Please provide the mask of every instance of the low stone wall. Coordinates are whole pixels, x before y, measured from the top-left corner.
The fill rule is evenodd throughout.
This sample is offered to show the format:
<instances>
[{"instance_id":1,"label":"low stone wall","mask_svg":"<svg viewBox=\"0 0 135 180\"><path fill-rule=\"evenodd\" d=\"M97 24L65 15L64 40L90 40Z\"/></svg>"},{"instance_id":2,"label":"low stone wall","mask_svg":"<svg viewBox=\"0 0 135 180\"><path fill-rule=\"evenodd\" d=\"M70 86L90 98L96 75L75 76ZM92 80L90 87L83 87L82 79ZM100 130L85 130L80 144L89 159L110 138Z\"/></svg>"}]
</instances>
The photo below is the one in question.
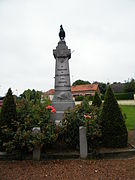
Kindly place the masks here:
<instances>
[{"instance_id":1,"label":"low stone wall","mask_svg":"<svg viewBox=\"0 0 135 180\"><path fill-rule=\"evenodd\" d=\"M118 103L120 105L135 105L135 100L119 100ZM80 104L81 104L81 101L75 101L75 105ZM92 102L92 101L89 102L91 106Z\"/></svg>"},{"instance_id":2,"label":"low stone wall","mask_svg":"<svg viewBox=\"0 0 135 180\"><path fill-rule=\"evenodd\" d=\"M118 103L120 105L135 105L135 100L119 100Z\"/></svg>"}]
</instances>

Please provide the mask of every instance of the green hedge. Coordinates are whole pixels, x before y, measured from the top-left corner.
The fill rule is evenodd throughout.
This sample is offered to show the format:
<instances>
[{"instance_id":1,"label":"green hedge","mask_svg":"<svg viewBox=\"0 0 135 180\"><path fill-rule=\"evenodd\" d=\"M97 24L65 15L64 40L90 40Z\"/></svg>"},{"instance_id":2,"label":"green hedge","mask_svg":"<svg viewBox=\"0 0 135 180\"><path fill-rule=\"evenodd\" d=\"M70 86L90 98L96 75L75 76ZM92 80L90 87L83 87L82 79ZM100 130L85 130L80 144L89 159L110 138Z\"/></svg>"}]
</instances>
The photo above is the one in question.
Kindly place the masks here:
<instances>
[{"instance_id":1,"label":"green hedge","mask_svg":"<svg viewBox=\"0 0 135 180\"><path fill-rule=\"evenodd\" d=\"M114 93L115 96L117 100L129 100L134 99L134 93L132 92L128 92L130 93ZM104 100L104 95L101 95L101 99Z\"/></svg>"},{"instance_id":2,"label":"green hedge","mask_svg":"<svg viewBox=\"0 0 135 180\"><path fill-rule=\"evenodd\" d=\"M130 93L115 93L115 96L117 100L130 100L134 99L134 93L132 92L128 92ZM76 98L75 96L75 101L82 101L83 100L85 96L77 96ZM88 99L91 101L93 101L93 96L88 96ZM104 95L101 95L101 99L104 100Z\"/></svg>"},{"instance_id":3,"label":"green hedge","mask_svg":"<svg viewBox=\"0 0 135 180\"><path fill-rule=\"evenodd\" d=\"M84 98L87 97L89 101L93 101L93 96L85 96L79 95L81 96L77 96L75 97L75 101L83 101Z\"/></svg>"},{"instance_id":4,"label":"green hedge","mask_svg":"<svg viewBox=\"0 0 135 180\"><path fill-rule=\"evenodd\" d=\"M133 92L128 92L130 93L115 93L115 96L117 100L129 100L134 99L134 95Z\"/></svg>"},{"instance_id":5,"label":"green hedge","mask_svg":"<svg viewBox=\"0 0 135 180\"><path fill-rule=\"evenodd\" d=\"M84 98L84 96L76 96L75 99L75 101L82 101Z\"/></svg>"}]
</instances>

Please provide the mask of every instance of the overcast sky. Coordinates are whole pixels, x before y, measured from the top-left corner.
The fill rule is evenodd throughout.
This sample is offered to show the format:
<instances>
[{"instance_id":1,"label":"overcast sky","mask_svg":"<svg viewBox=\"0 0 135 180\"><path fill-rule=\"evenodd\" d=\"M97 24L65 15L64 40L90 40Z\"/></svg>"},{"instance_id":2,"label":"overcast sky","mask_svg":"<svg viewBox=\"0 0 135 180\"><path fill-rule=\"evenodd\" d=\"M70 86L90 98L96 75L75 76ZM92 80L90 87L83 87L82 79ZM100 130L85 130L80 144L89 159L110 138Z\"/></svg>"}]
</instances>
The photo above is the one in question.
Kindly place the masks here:
<instances>
[{"instance_id":1,"label":"overcast sky","mask_svg":"<svg viewBox=\"0 0 135 180\"><path fill-rule=\"evenodd\" d=\"M59 26L62 24L66 33L66 38L65 38L67 45L73 51L70 61L70 73L71 83L78 79L88 80L92 83L93 81L108 82L123 82L129 78L135 78L135 0L56 0L0 0L0 96L4 95L10 86L14 93L18 95L28 88L31 89L46 91L51 88L54 88L55 62L53 55L53 49L55 49L59 40L58 34L59 32Z\"/></svg>"}]
</instances>

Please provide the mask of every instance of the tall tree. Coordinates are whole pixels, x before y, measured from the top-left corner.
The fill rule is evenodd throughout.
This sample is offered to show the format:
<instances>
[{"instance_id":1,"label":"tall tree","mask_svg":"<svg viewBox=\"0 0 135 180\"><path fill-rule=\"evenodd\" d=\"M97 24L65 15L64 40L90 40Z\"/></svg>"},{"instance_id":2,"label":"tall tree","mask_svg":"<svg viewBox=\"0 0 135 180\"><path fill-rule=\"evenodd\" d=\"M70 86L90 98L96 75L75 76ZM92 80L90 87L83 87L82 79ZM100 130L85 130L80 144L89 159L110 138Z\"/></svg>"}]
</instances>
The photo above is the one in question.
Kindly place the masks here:
<instances>
[{"instance_id":1,"label":"tall tree","mask_svg":"<svg viewBox=\"0 0 135 180\"><path fill-rule=\"evenodd\" d=\"M4 143L9 141L12 140L14 133L16 130L17 117L16 110L16 106L13 95L12 96L12 92L10 88L9 89L3 101L3 104L1 109L0 120L0 145L2 150L2 148L4 149L3 143L4 145Z\"/></svg>"},{"instance_id":2,"label":"tall tree","mask_svg":"<svg viewBox=\"0 0 135 180\"><path fill-rule=\"evenodd\" d=\"M16 121L17 117L16 112L16 106L12 92L11 88L9 88L7 93L3 101L3 104L1 110L1 120L0 125L6 125L10 128L13 128L14 127L14 123L12 122Z\"/></svg>"},{"instance_id":3,"label":"tall tree","mask_svg":"<svg viewBox=\"0 0 135 180\"><path fill-rule=\"evenodd\" d=\"M124 88L125 92L135 92L135 79L131 78L133 79L129 79L129 80L125 82L125 87Z\"/></svg>"},{"instance_id":4,"label":"tall tree","mask_svg":"<svg viewBox=\"0 0 135 180\"><path fill-rule=\"evenodd\" d=\"M102 82L94 81L93 84L98 84L99 86L100 93L103 95L105 94L107 88L107 84Z\"/></svg>"},{"instance_id":5,"label":"tall tree","mask_svg":"<svg viewBox=\"0 0 135 180\"><path fill-rule=\"evenodd\" d=\"M74 86L79 85L90 84L90 82L89 81L79 80L81 79L77 80L71 85Z\"/></svg>"},{"instance_id":6,"label":"tall tree","mask_svg":"<svg viewBox=\"0 0 135 180\"><path fill-rule=\"evenodd\" d=\"M39 91L34 90L33 88L33 90L27 89L29 90L25 90L20 96L22 98L26 99L28 101L32 101L36 103L36 102L41 100L41 92Z\"/></svg>"}]
</instances>

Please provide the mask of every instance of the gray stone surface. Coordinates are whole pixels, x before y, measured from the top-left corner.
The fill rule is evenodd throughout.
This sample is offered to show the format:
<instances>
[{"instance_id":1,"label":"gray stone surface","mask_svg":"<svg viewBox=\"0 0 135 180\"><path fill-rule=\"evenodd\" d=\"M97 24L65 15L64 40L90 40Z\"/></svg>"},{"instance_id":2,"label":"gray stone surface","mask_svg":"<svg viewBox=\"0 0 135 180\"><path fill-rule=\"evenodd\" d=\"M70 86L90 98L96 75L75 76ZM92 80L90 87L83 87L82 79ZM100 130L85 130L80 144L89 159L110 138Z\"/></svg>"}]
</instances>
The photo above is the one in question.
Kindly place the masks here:
<instances>
[{"instance_id":1,"label":"gray stone surface","mask_svg":"<svg viewBox=\"0 0 135 180\"><path fill-rule=\"evenodd\" d=\"M39 161L40 159L41 154L41 150L40 147L35 147L33 151L33 160L35 160Z\"/></svg>"},{"instance_id":2,"label":"gray stone surface","mask_svg":"<svg viewBox=\"0 0 135 180\"><path fill-rule=\"evenodd\" d=\"M38 146L34 147L33 152L33 160L40 160L41 151L40 147L36 147ZM33 131L33 135L36 136L40 131L40 127L34 127L32 131Z\"/></svg>"},{"instance_id":3,"label":"gray stone surface","mask_svg":"<svg viewBox=\"0 0 135 180\"><path fill-rule=\"evenodd\" d=\"M33 134L35 135L40 132L40 127L34 127L32 130Z\"/></svg>"},{"instance_id":4,"label":"gray stone surface","mask_svg":"<svg viewBox=\"0 0 135 180\"><path fill-rule=\"evenodd\" d=\"M53 54L56 60L55 69L55 91L54 96L52 101L52 105L56 110L56 114L51 115L51 119L58 122L58 121L62 121L63 115L65 110L66 110L69 108L73 108L75 104L74 103L71 91L70 78L69 64L69 60L71 57L71 50L66 46L66 42L64 40L60 40L58 43L58 45L54 51L53 49Z\"/></svg>"},{"instance_id":5,"label":"gray stone surface","mask_svg":"<svg viewBox=\"0 0 135 180\"><path fill-rule=\"evenodd\" d=\"M86 131L86 127L80 126L79 128L79 132L80 146L80 157L85 159L86 157L87 159L88 153L87 142Z\"/></svg>"}]
</instances>

